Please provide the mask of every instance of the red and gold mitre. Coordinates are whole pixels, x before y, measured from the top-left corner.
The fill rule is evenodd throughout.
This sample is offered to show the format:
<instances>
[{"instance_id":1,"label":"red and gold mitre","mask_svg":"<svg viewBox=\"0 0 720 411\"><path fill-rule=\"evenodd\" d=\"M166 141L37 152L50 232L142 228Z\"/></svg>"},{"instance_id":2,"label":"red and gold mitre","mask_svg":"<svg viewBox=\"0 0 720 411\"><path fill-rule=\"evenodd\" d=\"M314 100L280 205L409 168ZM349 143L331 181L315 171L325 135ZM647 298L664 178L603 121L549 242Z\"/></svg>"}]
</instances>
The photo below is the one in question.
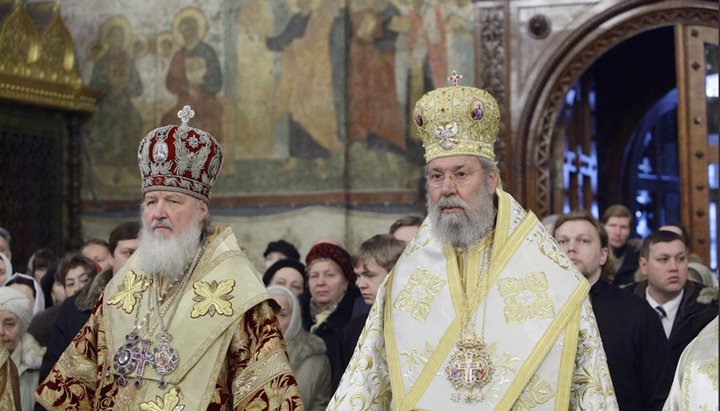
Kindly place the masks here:
<instances>
[{"instance_id":1,"label":"red and gold mitre","mask_svg":"<svg viewBox=\"0 0 720 411\"><path fill-rule=\"evenodd\" d=\"M418 132L422 139L426 162L442 157L469 155L483 157L491 160L495 159L494 145L499 129L500 114L498 105L495 99L491 94L484 90L472 87L457 86L457 80L462 77L453 71L452 81L454 86L435 89L422 96L415 105L413 117Z\"/></svg>"},{"instance_id":2,"label":"red and gold mitre","mask_svg":"<svg viewBox=\"0 0 720 411\"><path fill-rule=\"evenodd\" d=\"M187 104L177 115L181 120L181 125L169 125L157 128L148 133L141 142L138 151L138 158L142 181L142 193L159 190L181 192L207 202L209 201L211 188L217 179L222 162L222 147L211 135L204 131L187 126L189 121L194 115L194 111Z\"/></svg>"}]
</instances>

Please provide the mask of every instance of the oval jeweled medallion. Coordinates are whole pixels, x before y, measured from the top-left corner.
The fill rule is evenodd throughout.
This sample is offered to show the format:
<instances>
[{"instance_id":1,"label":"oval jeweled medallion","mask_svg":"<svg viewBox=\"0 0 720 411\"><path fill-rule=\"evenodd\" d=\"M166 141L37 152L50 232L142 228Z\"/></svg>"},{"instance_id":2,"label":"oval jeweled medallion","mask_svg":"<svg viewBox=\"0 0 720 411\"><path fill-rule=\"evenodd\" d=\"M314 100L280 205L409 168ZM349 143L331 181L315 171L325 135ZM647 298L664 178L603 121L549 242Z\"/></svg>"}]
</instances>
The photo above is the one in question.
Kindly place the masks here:
<instances>
[{"instance_id":1,"label":"oval jeweled medallion","mask_svg":"<svg viewBox=\"0 0 720 411\"><path fill-rule=\"evenodd\" d=\"M116 353L113 361L113 365L115 372L121 376L125 376L131 372L136 368L136 362L132 355L133 353L134 347L131 343L127 343L120 348Z\"/></svg>"},{"instance_id":2,"label":"oval jeweled medallion","mask_svg":"<svg viewBox=\"0 0 720 411\"><path fill-rule=\"evenodd\" d=\"M179 361L179 356L177 350L172 346L169 343L172 337L167 332L162 332L158 334L159 343L153 348L154 361L152 364L153 369L162 377L159 383L161 389L165 389L167 385L164 377L172 372L177 368Z\"/></svg>"},{"instance_id":3,"label":"oval jeweled medallion","mask_svg":"<svg viewBox=\"0 0 720 411\"><path fill-rule=\"evenodd\" d=\"M160 141L153 147L153 158L156 163L164 163L168 159L169 153L168 145L164 141Z\"/></svg>"},{"instance_id":4,"label":"oval jeweled medallion","mask_svg":"<svg viewBox=\"0 0 720 411\"><path fill-rule=\"evenodd\" d=\"M455 352L451 356L449 361L445 369L446 376L456 392L451 395L451 400L455 402L461 402L472 403L481 401L482 397L480 392L491 380L495 370L490 356L482 339L477 336L463 336L457 343Z\"/></svg>"}]
</instances>

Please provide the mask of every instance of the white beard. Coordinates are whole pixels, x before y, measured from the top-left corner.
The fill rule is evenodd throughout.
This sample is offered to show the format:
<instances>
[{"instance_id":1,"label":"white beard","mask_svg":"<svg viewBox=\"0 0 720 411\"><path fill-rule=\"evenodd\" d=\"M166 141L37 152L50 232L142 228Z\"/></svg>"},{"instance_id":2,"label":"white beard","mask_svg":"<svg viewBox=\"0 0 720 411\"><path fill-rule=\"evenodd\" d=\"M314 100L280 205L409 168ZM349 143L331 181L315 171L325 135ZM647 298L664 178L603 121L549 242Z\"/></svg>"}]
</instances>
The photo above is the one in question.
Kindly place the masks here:
<instances>
[{"instance_id":1,"label":"white beard","mask_svg":"<svg viewBox=\"0 0 720 411\"><path fill-rule=\"evenodd\" d=\"M139 268L145 273L171 279L178 279L185 275L188 267L192 262L199 248L201 233L201 223L199 218L195 218L184 231L173 237L165 239L160 233L156 233L144 226L140 234L140 242L138 248L142 256Z\"/></svg>"},{"instance_id":2,"label":"white beard","mask_svg":"<svg viewBox=\"0 0 720 411\"><path fill-rule=\"evenodd\" d=\"M433 205L429 192L427 196L427 209L434 226L436 235L443 244L451 244L457 248L466 248L475 243L492 230L495 224L496 210L493 201L493 196L490 191L486 180L477 196L469 204L457 197L442 197ZM461 213L447 214L442 213L442 207L458 207L462 209Z\"/></svg>"}]
</instances>

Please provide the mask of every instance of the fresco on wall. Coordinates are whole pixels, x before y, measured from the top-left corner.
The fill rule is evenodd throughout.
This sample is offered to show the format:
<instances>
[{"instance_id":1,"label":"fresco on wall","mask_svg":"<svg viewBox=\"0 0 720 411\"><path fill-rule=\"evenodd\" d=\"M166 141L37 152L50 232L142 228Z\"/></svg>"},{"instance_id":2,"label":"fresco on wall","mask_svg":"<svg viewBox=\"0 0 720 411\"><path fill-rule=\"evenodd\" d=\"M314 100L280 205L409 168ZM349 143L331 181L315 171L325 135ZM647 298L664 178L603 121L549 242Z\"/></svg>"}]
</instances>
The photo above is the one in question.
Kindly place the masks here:
<instances>
[{"instance_id":1,"label":"fresco on wall","mask_svg":"<svg viewBox=\"0 0 720 411\"><path fill-rule=\"evenodd\" d=\"M127 143L127 135L137 136L142 133L142 120L140 114L131 99L141 96L143 89L143 83L139 75L131 49L133 36L128 20L120 15L107 20L101 25L97 41L92 48L96 60L92 68L89 85L103 93L98 100L97 112L92 122L89 143L89 151L94 154L89 157L91 169L110 178L97 180L106 190L120 182L121 173L116 172L123 165L117 161L135 158L138 150Z\"/></svg>"},{"instance_id":2,"label":"fresco on wall","mask_svg":"<svg viewBox=\"0 0 720 411\"><path fill-rule=\"evenodd\" d=\"M89 84L103 92L98 113L87 133L88 180L85 196L99 201L137 199L138 187L135 151L139 140L152 128L177 122L176 113L183 104L191 104L197 113L191 124L210 132L223 143L226 160L214 193L217 197L314 194L351 192L416 192L422 176L422 147L409 120L413 102L430 89L446 85L449 70L461 70L471 84L474 70L472 6L469 1L430 0L228 0L143 3L139 0L111 1L101 15L89 15L81 0L63 1L63 11L79 50L79 66Z\"/></svg>"}]
</instances>

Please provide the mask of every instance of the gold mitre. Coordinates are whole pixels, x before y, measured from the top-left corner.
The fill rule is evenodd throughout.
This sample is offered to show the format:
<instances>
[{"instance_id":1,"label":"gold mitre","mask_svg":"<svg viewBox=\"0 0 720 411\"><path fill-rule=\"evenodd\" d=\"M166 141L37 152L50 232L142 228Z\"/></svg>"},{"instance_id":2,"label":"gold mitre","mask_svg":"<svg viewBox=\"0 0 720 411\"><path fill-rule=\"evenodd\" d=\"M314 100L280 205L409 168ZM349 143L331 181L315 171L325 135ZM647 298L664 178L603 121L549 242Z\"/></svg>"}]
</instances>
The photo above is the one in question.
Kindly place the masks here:
<instances>
[{"instance_id":1,"label":"gold mitre","mask_svg":"<svg viewBox=\"0 0 720 411\"><path fill-rule=\"evenodd\" d=\"M456 81L462 77L453 72L453 76L449 78L455 85L436 89L422 96L415 106L413 118L423 143L426 162L442 157L469 155L480 156L491 160L495 159L494 145L499 129L500 114L498 105L495 99L491 94L484 90L472 87L458 86Z\"/></svg>"}]
</instances>

